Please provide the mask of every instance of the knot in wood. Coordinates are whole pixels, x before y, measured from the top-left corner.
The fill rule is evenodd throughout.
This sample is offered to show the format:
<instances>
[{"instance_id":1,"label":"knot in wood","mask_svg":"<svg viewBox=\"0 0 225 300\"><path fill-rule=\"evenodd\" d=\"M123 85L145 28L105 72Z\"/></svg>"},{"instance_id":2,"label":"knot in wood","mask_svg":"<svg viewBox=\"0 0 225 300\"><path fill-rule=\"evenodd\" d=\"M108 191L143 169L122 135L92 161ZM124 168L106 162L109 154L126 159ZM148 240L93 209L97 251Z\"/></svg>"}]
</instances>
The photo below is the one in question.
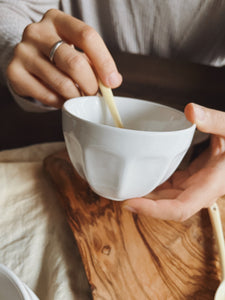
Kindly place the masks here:
<instances>
[{"instance_id":1,"label":"knot in wood","mask_svg":"<svg viewBox=\"0 0 225 300\"><path fill-rule=\"evenodd\" d=\"M105 245L102 249L102 253L105 255L109 255L111 251L111 247L109 245Z\"/></svg>"}]
</instances>

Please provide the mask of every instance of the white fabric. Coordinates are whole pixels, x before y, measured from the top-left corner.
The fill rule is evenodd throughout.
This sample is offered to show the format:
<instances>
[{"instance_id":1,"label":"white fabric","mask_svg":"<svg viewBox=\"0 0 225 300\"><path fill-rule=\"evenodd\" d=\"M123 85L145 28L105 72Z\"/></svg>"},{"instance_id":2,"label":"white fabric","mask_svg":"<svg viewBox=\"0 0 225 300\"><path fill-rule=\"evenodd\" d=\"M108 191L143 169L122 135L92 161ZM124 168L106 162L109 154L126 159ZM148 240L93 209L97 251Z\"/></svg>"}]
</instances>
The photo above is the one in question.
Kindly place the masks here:
<instances>
[{"instance_id":1,"label":"white fabric","mask_svg":"<svg viewBox=\"0 0 225 300\"><path fill-rule=\"evenodd\" d=\"M52 143L38 145L12 150L4 151L0 152L0 210L1 214L0 221L0 263L5 265L10 269L29 287L34 291L41 300L84 300L89 299L89 288L80 257L74 238L67 223L64 212L61 207L55 190L43 170L42 162L44 157L59 150L64 148L64 143Z\"/></svg>"},{"instance_id":2,"label":"white fabric","mask_svg":"<svg viewBox=\"0 0 225 300\"><path fill-rule=\"evenodd\" d=\"M96 29L103 38L109 48L129 52L139 53L147 55L151 54L164 57L177 57L191 61L218 66L224 65L225 59L225 20L224 16L225 12L225 1L208 0L122 0L53 0L0 0L0 73L2 80L6 80L6 68L13 54L13 48L21 39L24 28L30 23L39 21L44 13L51 8L56 8L61 9L67 13L79 18ZM22 100L13 93L14 96L23 109L35 111L43 111L36 103L33 106Z\"/></svg>"}]
</instances>

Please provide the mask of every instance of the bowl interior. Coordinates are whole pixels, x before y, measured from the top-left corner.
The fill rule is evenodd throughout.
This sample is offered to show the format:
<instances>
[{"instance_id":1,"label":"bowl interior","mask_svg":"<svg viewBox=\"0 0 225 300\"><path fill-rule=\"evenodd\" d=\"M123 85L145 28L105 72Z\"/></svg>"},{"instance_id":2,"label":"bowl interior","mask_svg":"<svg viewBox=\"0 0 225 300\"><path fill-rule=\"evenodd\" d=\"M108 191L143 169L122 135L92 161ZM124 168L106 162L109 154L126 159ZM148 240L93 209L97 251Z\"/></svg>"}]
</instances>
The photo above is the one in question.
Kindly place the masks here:
<instances>
[{"instance_id":1,"label":"bowl interior","mask_svg":"<svg viewBox=\"0 0 225 300\"><path fill-rule=\"evenodd\" d=\"M193 125L187 120L182 112L172 108L149 101L122 97L115 97L115 101L120 115L125 128L135 130L165 132L187 129ZM110 113L102 97L94 96L84 97L68 100L64 105L64 110L71 115L87 121L99 124L114 126L114 124Z\"/></svg>"}]
</instances>

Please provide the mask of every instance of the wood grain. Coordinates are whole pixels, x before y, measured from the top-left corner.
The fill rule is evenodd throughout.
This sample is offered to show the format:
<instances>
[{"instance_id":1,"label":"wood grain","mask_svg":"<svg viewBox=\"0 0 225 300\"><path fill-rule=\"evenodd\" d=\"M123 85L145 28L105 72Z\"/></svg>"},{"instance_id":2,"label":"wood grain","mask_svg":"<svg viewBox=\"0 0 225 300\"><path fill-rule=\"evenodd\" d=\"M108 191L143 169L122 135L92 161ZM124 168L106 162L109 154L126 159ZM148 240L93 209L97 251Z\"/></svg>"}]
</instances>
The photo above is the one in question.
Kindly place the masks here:
<instances>
[{"instance_id":1,"label":"wood grain","mask_svg":"<svg viewBox=\"0 0 225 300\"><path fill-rule=\"evenodd\" d=\"M121 208L121 203L98 197L79 176L74 170L65 151L48 157L44 162L44 166L59 193L62 205L65 210L68 220L78 245L86 272L92 291L93 299L116 300L132 299L145 300L180 300L184 299L207 300L213 299L214 293L219 283L220 277L220 271L217 251L209 218L206 209L182 223L163 221L130 213ZM225 210L221 199L218 204L224 217ZM222 216L223 225L225 220Z\"/></svg>"}]
</instances>

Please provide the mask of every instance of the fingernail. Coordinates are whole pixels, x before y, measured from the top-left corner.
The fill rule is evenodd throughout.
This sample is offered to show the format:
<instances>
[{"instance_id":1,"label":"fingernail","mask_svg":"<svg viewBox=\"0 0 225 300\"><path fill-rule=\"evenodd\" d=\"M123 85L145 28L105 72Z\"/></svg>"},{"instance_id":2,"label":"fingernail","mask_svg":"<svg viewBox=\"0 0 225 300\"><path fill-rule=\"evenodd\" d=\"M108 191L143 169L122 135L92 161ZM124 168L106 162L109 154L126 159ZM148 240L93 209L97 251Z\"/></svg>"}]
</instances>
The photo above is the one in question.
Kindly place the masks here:
<instances>
[{"instance_id":1,"label":"fingernail","mask_svg":"<svg viewBox=\"0 0 225 300\"><path fill-rule=\"evenodd\" d=\"M204 109L200 106L199 105L195 105L194 112L195 110L195 114L197 118L197 120L202 121L205 119L205 113Z\"/></svg>"},{"instance_id":2,"label":"fingernail","mask_svg":"<svg viewBox=\"0 0 225 300\"><path fill-rule=\"evenodd\" d=\"M108 76L107 80L110 87L114 87L118 86L121 82L121 75L117 72L113 72Z\"/></svg>"},{"instance_id":3,"label":"fingernail","mask_svg":"<svg viewBox=\"0 0 225 300\"><path fill-rule=\"evenodd\" d=\"M137 213L136 209L134 209L134 208L127 205L124 205L123 208L133 213Z\"/></svg>"}]
</instances>

